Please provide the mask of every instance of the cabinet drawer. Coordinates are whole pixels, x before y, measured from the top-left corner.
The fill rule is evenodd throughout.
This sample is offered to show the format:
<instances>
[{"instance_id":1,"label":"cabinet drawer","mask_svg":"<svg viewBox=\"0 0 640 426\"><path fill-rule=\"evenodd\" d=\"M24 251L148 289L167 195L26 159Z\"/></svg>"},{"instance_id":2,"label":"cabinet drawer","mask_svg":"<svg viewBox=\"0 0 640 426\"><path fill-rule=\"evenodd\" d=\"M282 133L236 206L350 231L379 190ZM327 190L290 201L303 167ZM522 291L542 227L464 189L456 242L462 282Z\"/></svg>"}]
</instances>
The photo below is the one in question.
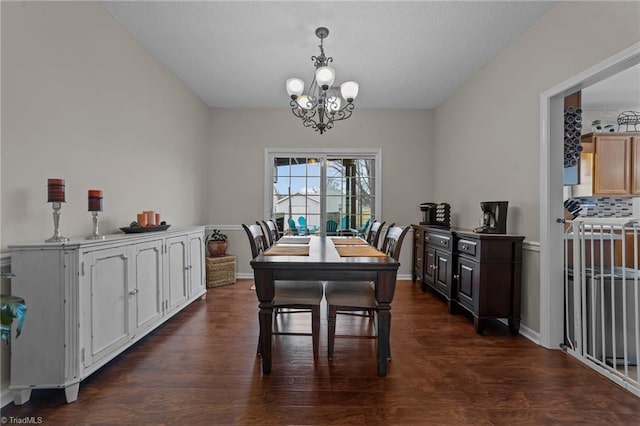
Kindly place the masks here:
<instances>
[{"instance_id":1,"label":"cabinet drawer","mask_svg":"<svg viewBox=\"0 0 640 426\"><path fill-rule=\"evenodd\" d=\"M457 249L458 253L463 254L470 255L468 256L476 257L477 253L477 242L472 240L460 239L457 243Z\"/></svg>"},{"instance_id":2,"label":"cabinet drawer","mask_svg":"<svg viewBox=\"0 0 640 426\"><path fill-rule=\"evenodd\" d=\"M430 245L441 248L447 250L451 251L451 238L452 237L438 234L433 234L425 233L425 242Z\"/></svg>"}]
</instances>

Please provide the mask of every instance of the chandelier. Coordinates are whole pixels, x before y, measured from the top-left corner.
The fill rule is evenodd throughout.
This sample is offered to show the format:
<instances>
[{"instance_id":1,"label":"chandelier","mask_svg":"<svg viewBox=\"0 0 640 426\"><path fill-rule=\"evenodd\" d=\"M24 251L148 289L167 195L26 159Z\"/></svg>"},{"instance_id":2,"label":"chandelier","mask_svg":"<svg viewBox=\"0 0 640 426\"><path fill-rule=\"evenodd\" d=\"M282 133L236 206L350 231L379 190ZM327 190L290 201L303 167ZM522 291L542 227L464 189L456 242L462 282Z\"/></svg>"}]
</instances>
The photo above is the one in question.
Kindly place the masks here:
<instances>
[{"instance_id":1,"label":"chandelier","mask_svg":"<svg viewBox=\"0 0 640 426\"><path fill-rule=\"evenodd\" d=\"M339 87L333 86L335 78L335 70L327 64L333 62L333 58L325 56L323 45L323 40L329 35L329 30L324 27L318 27L315 32L316 36L320 39L320 55L311 57L316 69L314 77L307 94L303 94L304 88L304 81L299 78L289 78L286 82L286 89L291 99L290 104L294 116L302 119L304 127L311 127L322 134L327 130L333 128L334 122L350 118L355 107L353 102L358 93L359 87L358 82L350 81L342 83Z\"/></svg>"}]
</instances>

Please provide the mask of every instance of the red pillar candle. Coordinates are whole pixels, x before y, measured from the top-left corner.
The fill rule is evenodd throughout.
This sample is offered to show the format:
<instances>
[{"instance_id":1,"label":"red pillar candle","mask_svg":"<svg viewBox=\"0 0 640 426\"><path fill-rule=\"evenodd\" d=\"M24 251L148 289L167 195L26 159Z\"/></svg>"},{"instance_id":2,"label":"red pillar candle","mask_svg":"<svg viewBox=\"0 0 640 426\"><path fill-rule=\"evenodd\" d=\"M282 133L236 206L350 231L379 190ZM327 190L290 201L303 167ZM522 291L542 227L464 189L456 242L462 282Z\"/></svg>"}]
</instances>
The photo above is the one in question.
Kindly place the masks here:
<instances>
[{"instance_id":1,"label":"red pillar candle","mask_svg":"<svg viewBox=\"0 0 640 426\"><path fill-rule=\"evenodd\" d=\"M65 183L64 179L52 178L48 178L48 198L47 202L65 202Z\"/></svg>"},{"instance_id":2,"label":"red pillar candle","mask_svg":"<svg viewBox=\"0 0 640 426\"><path fill-rule=\"evenodd\" d=\"M89 189L88 192L88 211L103 211L102 196L102 190Z\"/></svg>"}]
</instances>

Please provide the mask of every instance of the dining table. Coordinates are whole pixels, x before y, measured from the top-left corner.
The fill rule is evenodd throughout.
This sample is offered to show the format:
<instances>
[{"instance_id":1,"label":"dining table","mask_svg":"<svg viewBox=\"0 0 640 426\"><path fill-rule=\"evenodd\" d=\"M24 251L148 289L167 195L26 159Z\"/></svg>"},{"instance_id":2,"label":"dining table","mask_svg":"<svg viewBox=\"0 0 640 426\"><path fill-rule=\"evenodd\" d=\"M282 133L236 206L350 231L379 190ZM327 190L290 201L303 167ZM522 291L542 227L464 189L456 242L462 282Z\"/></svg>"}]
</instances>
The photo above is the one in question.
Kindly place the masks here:
<instances>
[{"instance_id":1,"label":"dining table","mask_svg":"<svg viewBox=\"0 0 640 426\"><path fill-rule=\"evenodd\" d=\"M377 374L382 377L386 376L390 354L390 341L391 305L395 291L397 273L400 263L393 258L368 245L362 238L318 235L311 235L301 239L288 239L284 236L273 246L253 259L250 263L254 271L255 288L259 304L259 319L262 353L262 370L264 374L270 374L272 366L272 327L273 301L276 281L281 280L312 281L372 281L375 285L375 296L377 307Z\"/></svg>"}]
</instances>

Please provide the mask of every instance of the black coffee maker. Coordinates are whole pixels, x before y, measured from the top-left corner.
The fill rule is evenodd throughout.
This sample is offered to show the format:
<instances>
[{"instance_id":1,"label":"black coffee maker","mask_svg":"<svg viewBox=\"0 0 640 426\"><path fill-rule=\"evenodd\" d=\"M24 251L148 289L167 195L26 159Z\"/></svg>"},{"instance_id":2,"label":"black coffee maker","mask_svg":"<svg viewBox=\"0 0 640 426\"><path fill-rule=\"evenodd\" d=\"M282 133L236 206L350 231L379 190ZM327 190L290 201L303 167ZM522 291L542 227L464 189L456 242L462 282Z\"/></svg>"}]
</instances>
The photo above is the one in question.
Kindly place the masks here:
<instances>
[{"instance_id":1,"label":"black coffee maker","mask_svg":"<svg viewBox=\"0 0 640 426\"><path fill-rule=\"evenodd\" d=\"M508 201L483 201L481 205L482 214L480 222L480 227L474 229L475 232L480 233L485 233L506 234L506 229L507 219Z\"/></svg>"},{"instance_id":2,"label":"black coffee maker","mask_svg":"<svg viewBox=\"0 0 640 426\"><path fill-rule=\"evenodd\" d=\"M420 209L422 213L422 219L420 223L422 225L432 225L436 224L436 215L437 203L426 202L421 204L420 205Z\"/></svg>"}]
</instances>

